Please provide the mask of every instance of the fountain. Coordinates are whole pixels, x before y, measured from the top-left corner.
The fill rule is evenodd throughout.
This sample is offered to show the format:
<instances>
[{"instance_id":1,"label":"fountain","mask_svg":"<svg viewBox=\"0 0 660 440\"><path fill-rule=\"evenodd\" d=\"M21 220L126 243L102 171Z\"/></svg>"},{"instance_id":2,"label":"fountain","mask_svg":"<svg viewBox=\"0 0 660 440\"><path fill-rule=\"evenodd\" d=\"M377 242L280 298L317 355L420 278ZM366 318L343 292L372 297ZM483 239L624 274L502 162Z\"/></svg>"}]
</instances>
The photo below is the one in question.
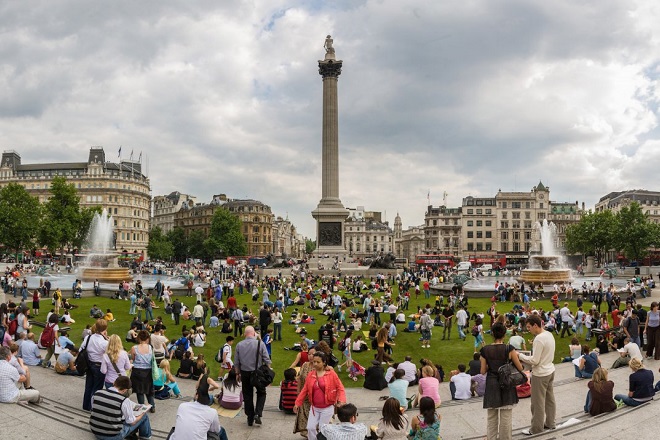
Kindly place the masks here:
<instances>
[{"instance_id":1,"label":"fountain","mask_svg":"<svg viewBox=\"0 0 660 440\"><path fill-rule=\"evenodd\" d=\"M532 255L529 259L529 268L522 270L519 281L531 283L551 284L557 282L568 282L572 281L571 270L566 268L562 256L558 255L555 245L556 231L556 227L553 223L549 223L544 219L542 224L537 221L535 228L541 239L541 255Z\"/></svg>"},{"instance_id":2,"label":"fountain","mask_svg":"<svg viewBox=\"0 0 660 440\"><path fill-rule=\"evenodd\" d=\"M82 281L93 281L97 279L101 282L118 282L132 279L128 269L118 265L118 254L113 250L114 234L114 228L113 219L105 210L100 214L95 214L91 224L86 246L88 251L88 255L84 264L81 268L81 277Z\"/></svg>"}]
</instances>

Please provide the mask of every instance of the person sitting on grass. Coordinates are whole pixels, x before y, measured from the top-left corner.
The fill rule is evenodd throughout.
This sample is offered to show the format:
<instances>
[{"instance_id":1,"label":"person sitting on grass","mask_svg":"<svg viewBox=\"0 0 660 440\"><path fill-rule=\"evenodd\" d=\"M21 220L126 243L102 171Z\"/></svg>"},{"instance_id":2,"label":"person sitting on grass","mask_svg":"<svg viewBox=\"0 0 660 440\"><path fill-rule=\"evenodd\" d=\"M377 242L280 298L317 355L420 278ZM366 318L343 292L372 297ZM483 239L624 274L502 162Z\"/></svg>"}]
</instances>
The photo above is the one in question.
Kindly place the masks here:
<instances>
[{"instance_id":1,"label":"person sitting on grass","mask_svg":"<svg viewBox=\"0 0 660 440\"><path fill-rule=\"evenodd\" d=\"M109 322L114 322L115 320L114 316L110 308L108 308L105 315L104 315L103 319Z\"/></svg>"}]
</instances>

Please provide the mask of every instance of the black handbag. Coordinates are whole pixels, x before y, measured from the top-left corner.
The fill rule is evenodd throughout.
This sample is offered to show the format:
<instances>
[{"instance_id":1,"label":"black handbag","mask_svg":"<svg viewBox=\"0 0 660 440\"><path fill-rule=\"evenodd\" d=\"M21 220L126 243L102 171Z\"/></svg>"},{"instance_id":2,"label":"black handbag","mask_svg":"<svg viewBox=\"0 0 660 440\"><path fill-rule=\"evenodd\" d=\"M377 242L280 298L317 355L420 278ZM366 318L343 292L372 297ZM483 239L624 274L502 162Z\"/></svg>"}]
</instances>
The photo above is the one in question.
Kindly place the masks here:
<instances>
[{"instance_id":1,"label":"black handbag","mask_svg":"<svg viewBox=\"0 0 660 440\"><path fill-rule=\"evenodd\" d=\"M85 340L84 347L81 348L74 362L77 371L80 376L85 375L88 370L89 366L89 357L87 351L87 345L91 336L90 334Z\"/></svg>"},{"instance_id":2,"label":"black handbag","mask_svg":"<svg viewBox=\"0 0 660 440\"><path fill-rule=\"evenodd\" d=\"M509 358L510 349L510 345L507 343L506 350L507 362L498 369L498 381L502 389L511 388L527 383L527 376L521 371L519 371Z\"/></svg>"},{"instance_id":3,"label":"black handbag","mask_svg":"<svg viewBox=\"0 0 660 440\"><path fill-rule=\"evenodd\" d=\"M255 386L259 388L265 388L270 385L273 381L275 376L275 371L270 368L267 364L263 364L259 367L260 361L260 348L261 340L258 341L256 360L256 366L255 370L253 374L255 378Z\"/></svg>"}]
</instances>

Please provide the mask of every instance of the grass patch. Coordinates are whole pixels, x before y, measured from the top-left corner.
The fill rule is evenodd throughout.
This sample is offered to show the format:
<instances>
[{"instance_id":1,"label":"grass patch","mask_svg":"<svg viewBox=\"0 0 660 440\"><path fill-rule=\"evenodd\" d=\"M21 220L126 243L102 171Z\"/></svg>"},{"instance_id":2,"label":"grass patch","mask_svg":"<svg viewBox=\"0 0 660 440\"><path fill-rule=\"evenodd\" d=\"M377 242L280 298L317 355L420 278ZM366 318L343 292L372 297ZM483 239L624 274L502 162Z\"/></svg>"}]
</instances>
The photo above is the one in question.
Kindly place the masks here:
<instances>
[{"instance_id":1,"label":"grass patch","mask_svg":"<svg viewBox=\"0 0 660 440\"><path fill-rule=\"evenodd\" d=\"M454 323L450 340L441 340L443 327L434 327L430 349L421 349L419 341L419 333L403 333L404 325L398 325L393 357L397 361L401 361L409 354L417 364L421 358L430 358L434 363L442 365L447 374L460 363L467 363L472 359L474 339L466 329L467 341L461 341L458 337L458 332ZM76 321L71 327L70 337L77 345L81 343L81 333L87 324L93 324L94 320L89 317L89 311L95 303L102 310L112 309L116 321L108 324L108 333L120 335L126 349L130 350L131 344L124 341L133 317L128 314L130 301L116 300L105 297L84 297L70 302L80 307L72 311L72 316ZM295 327L286 323L290 315L285 313L281 341L273 341L272 348L273 368L276 372L276 383L283 379L283 371L295 360L297 352L284 350L300 341L300 337L294 332ZM226 335L220 333L219 328L207 328L207 342L204 348L194 348L195 354L203 353L211 370L212 377L216 377L220 370L219 364L213 360L219 349L225 342ZM162 316L167 329L166 335L171 341L181 336L181 328L184 324L189 328L195 321L181 321L181 326L176 326L170 316L165 314L161 302L154 311L154 316ZM306 311L317 319L315 324L305 324L309 338L317 339L319 327L327 322L327 318L318 311ZM469 313L485 313L490 306L490 298L469 298ZM422 294L417 300L412 289L409 309L405 314L415 313L418 305L422 307L428 303L434 304L435 298L425 299ZM561 339L555 335L557 341L555 357L555 363L567 355L570 338ZM367 369L374 357L375 350L354 354L354 359ZM252 303L251 297L248 293L236 296L240 308L245 304L258 316L258 305ZM349 379L346 372L341 372L340 376L348 387L362 386L362 379L355 382ZM531 303L535 307L542 307L548 311L551 307L549 298ZM501 313L509 312L514 303L497 303L497 310ZM41 310L42 314L37 318L44 318L51 305L46 301L42 300ZM194 298L178 297L191 310L195 304ZM531 348L531 335L524 333L528 348ZM571 310L577 310L575 301L569 300ZM172 361L173 373L178 367L178 361ZM335 355L342 361L342 357L335 346ZM484 335L487 344L492 341L489 335ZM487 317L484 321L485 329L490 325ZM388 318L389 314L381 314L381 319ZM393 294L398 295L396 286ZM363 326L363 330L368 330L368 326ZM596 344L593 338L590 345ZM242 338L237 338L234 345Z\"/></svg>"}]
</instances>

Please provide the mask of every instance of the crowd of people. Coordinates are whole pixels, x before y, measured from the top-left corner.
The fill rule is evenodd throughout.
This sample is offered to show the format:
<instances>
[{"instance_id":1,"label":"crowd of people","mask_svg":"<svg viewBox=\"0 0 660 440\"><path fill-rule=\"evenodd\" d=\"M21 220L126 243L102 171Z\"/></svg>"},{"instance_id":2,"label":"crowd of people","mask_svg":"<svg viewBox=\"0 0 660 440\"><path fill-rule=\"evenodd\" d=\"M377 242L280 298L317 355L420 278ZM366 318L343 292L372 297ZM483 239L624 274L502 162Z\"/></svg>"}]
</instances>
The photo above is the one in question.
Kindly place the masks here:
<instances>
[{"instance_id":1,"label":"crowd of people","mask_svg":"<svg viewBox=\"0 0 660 440\"><path fill-rule=\"evenodd\" d=\"M483 396L483 406L487 411L488 438L510 438L513 406L519 401L516 387L500 387L499 367L510 362L519 370L531 369L532 424L523 434L535 434L555 427L554 374L555 336L585 336L587 342L593 334L604 341L595 352L575 339L570 343L568 361L574 362L576 377L590 379L584 412L595 414L616 409L617 405L638 405L650 399L660 386L653 384L653 373L643 367L641 336L647 335L646 357L660 358L659 314L656 302L648 312L635 303L633 291L620 311L617 292L605 297L609 310L600 312L595 296L587 310L581 295L557 285L550 299L550 312L534 305L525 287L496 284L491 308L486 314L468 313L468 298L458 289L447 296L437 295L433 304L428 285L437 279L436 273L419 273L393 277L378 276L368 282L355 277L313 277L301 272L288 279L278 275L259 282L244 272L220 281L217 273L196 274L197 285L187 282L187 295L196 299L191 311L159 280L152 294L136 283L120 282L115 297L133 318L124 340L135 345L125 351L120 335L108 333L108 323L116 319L110 309L103 313L95 304L88 314L95 321L84 330L79 348L68 337L72 306L57 289L51 296L49 285L41 284L33 298L33 316L27 303L28 295L10 285L6 292L21 292L22 302L0 304L0 323L5 329L0 357L0 401L40 403L41 395L31 386L29 368L36 366L51 367L61 375L86 375L82 408L90 413L90 429L99 439L124 438L136 432L144 439L152 435L148 414L156 411L156 399L182 396L177 380L196 379L194 402L181 404L170 438L201 438L209 432L224 440L227 434L210 404L215 402L225 409L243 409L249 426L261 425L267 390L261 379L263 366L271 366L272 341L281 341L284 313L300 338L292 364L282 374L279 409L295 415L293 431L313 440L317 438L365 438L371 431L358 421L357 407L348 401L340 375L343 367L351 379L364 374L364 388L390 391L384 398L381 421L372 431L379 438L437 438L440 433L440 382L448 381L452 399L464 400ZM450 371L447 378L441 365L425 357L417 363L406 353L396 362L397 323L405 327L403 331L419 333L421 348L430 348L433 327L443 327L441 339L451 339L453 325L460 340L474 337L474 356ZM629 394L612 396L613 386L598 356L605 348L620 350L612 369L628 365L632 370ZM216 357L222 374L212 378L203 354L194 349L206 345L206 329L215 328L227 336ZM46 316L44 332L37 339L29 318L37 315L34 298L52 298L55 307ZM159 302L177 327L183 319L181 336L170 341L164 334L167 325L152 313ZM373 350L374 359L366 369L354 361L352 353ZM315 341L309 338L304 325L326 316ZM417 301L421 293L429 302L406 317L401 311L409 309L412 294ZM239 307L236 298L245 292L260 309L255 315L247 305ZM577 311L558 304L560 294L569 299L576 295ZM517 299L511 311L499 314L496 304ZM135 394L141 410L136 416L128 395ZM172 359L180 361L175 374L169 365ZM523 334L533 339L530 353ZM410 386L416 391L413 400L408 397ZM340 423L329 423L335 413ZM344 362L334 356L335 347ZM368 327L368 337L359 334Z\"/></svg>"}]
</instances>

